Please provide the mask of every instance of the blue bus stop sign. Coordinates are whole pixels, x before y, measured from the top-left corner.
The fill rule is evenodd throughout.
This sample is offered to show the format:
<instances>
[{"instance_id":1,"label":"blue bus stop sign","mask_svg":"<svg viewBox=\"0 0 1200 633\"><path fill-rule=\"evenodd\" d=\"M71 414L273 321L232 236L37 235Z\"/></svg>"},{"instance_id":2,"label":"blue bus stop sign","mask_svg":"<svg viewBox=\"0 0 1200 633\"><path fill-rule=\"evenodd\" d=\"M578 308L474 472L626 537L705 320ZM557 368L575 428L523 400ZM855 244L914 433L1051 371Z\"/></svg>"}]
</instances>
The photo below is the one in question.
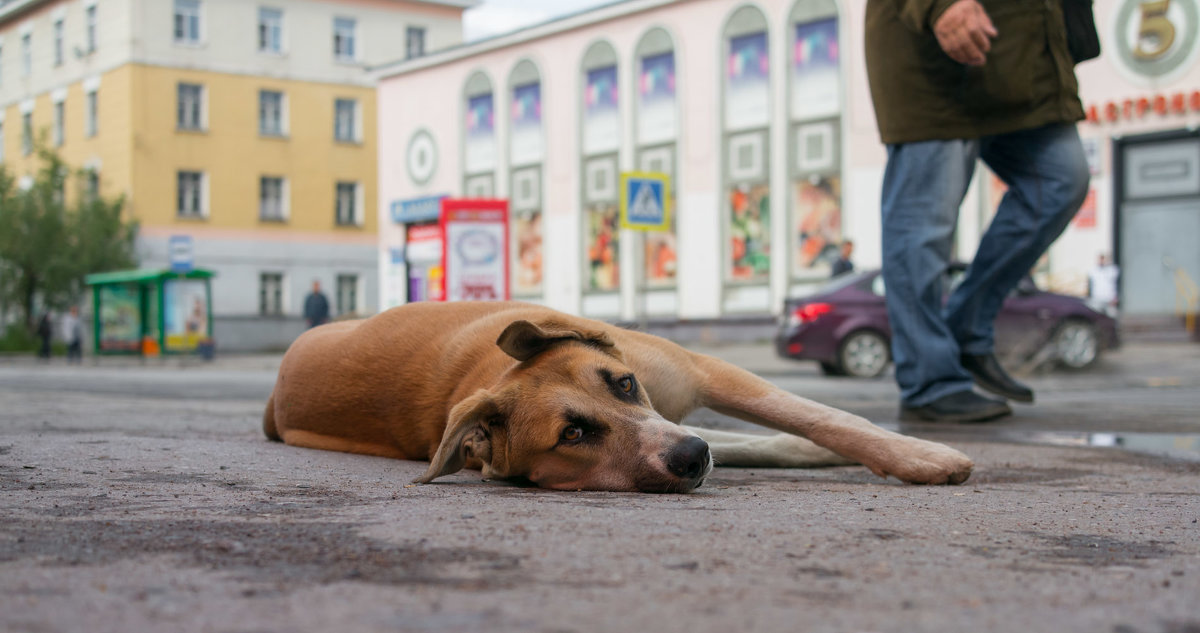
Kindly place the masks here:
<instances>
[{"instance_id":1,"label":"blue bus stop sign","mask_svg":"<svg viewBox=\"0 0 1200 633\"><path fill-rule=\"evenodd\" d=\"M189 235L174 235L169 237L168 248L168 258L170 267L173 272L184 274L190 272L194 267L193 238Z\"/></svg>"}]
</instances>

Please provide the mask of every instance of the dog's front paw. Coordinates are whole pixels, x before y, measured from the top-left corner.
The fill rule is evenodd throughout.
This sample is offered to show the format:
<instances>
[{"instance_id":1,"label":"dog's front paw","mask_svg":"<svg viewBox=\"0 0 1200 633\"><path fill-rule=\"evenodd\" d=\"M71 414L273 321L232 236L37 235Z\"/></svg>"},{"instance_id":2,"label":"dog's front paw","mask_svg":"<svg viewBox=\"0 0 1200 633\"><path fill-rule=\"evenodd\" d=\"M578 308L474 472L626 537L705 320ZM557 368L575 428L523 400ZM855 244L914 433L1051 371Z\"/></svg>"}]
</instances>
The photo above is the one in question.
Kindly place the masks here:
<instances>
[{"instance_id":1,"label":"dog's front paw","mask_svg":"<svg viewBox=\"0 0 1200 633\"><path fill-rule=\"evenodd\" d=\"M965 482L971 475L974 465L973 461L964 453L945 445L914 438L905 438L904 442L892 447L887 459L880 463L869 465L872 471L881 476L893 476L906 483L936 485L952 484L956 485Z\"/></svg>"}]
</instances>

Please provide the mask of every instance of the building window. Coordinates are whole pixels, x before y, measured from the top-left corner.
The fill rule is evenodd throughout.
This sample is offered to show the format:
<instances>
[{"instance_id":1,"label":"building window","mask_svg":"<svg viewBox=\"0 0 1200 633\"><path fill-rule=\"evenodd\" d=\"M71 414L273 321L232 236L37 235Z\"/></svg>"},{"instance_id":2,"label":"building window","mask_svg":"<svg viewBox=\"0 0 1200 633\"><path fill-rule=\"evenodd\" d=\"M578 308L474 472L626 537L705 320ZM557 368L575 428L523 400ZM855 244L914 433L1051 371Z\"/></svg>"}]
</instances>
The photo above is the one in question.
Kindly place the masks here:
<instances>
[{"instance_id":1,"label":"building window","mask_svg":"<svg viewBox=\"0 0 1200 633\"><path fill-rule=\"evenodd\" d=\"M285 182L283 178L277 177L260 177L260 213L259 217L261 221L276 222L282 222L286 220L285 190Z\"/></svg>"},{"instance_id":2,"label":"building window","mask_svg":"<svg viewBox=\"0 0 1200 633\"><path fill-rule=\"evenodd\" d=\"M98 199L100 194L100 178L97 169L87 169L85 175L85 189L84 194L87 201L94 201Z\"/></svg>"},{"instance_id":3,"label":"building window","mask_svg":"<svg viewBox=\"0 0 1200 633\"><path fill-rule=\"evenodd\" d=\"M31 34L27 33L21 37L22 47L22 60L21 64L23 77L24 76L28 77L31 73L32 69L32 43Z\"/></svg>"},{"instance_id":4,"label":"building window","mask_svg":"<svg viewBox=\"0 0 1200 633\"><path fill-rule=\"evenodd\" d=\"M201 218L205 217L203 202L204 176L203 172L191 171L180 171L177 175L177 215L181 218Z\"/></svg>"},{"instance_id":5,"label":"building window","mask_svg":"<svg viewBox=\"0 0 1200 633\"><path fill-rule=\"evenodd\" d=\"M65 101L59 101L54 104L53 141L55 146L58 147L63 145L65 141Z\"/></svg>"},{"instance_id":6,"label":"building window","mask_svg":"<svg viewBox=\"0 0 1200 633\"><path fill-rule=\"evenodd\" d=\"M260 273L260 315L281 315L283 311L283 275L279 273Z\"/></svg>"},{"instance_id":7,"label":"building window","mask_svg":"<svg viewBox=\"0 0 1200 633\"><path fill-rule=\"evenodd\" d=\"M355 61L356 57L356 43L355 39L356 23L356 19L339 17L334 19L334 55L336 60L343 61Z\"/></svg>"},{"instance_id":8,"label":"building window","mask_svg":"<svg viewBox=\"0 0 1200 633\"><path fill-rule=\"evenodd\" d=\"M361 224L361 219L358 212L359 206L358 195L359 187L357 182L337 182L336 187L336 223L340 226L356 226Z\"/></svg>"},{"instance_id":9,"label":"building window","mask_svg":"<svg viewBox=\"0 0 1200 633\"><path fill-rule=\"evenodd\" d=\"M54 42L54 66L61 66L64 62L64 23L62 19L55 21L53 26Z\"/></svg>"},{"instance_id":10,"label":"building window","mask_svg":"<svg viewBox=\"0 0 1200 633\"><path fill-rule=\"evenodd\" d=\"M92 137L98 134L98 92L94 90L87 93L86 98L86 136Z\"/></svg>"},{"instance_id":11,"label":"building window","mask_svg":"<svg viewBox=\"0 0 1200 633\"><path fill-rule=\"evenodd\" d=\"M337 276L336 315L345 315L358 313L358 276L353 274L340 274Z\"/></svg>"},{"instance_id":12,"label":"building window","mask_svg":"<svg viewBox=\"0 0 1200 633\"><path fill-rule=\"evenodd\" d=\"M354 142L358 141L357 126L357 113L358 105L356 100L350 99L337 99L335 103L335 140L345 142Z\"/></svg>"},{"instance_id":13,"label":"building window","mask_svg":"<svg viewBox=\"0 0 1200 633\"><path fill-rule=\"evenodd\" d=\"M33 136L32 113L28 112L22 115L22 151L23 155L27 156L31 154L33 150Z\"/></svg>"},{"instance_id":14,"label":"building window","mask_svg":"<svg viewBox=\"0 0 1200 633\"><path fill-rule=\"evenodd\" d=\"M409 26L406 31L406 58L410 59L419 57L425 54L425 43L426 29L423 27L417 27Z\"/></svg>"},{"instance_id":15,"label":"building window","mask_svg":"<svg viewBox=\"0 0 1200 633\"><path fill-rule=\"evenodd\" d=\"M180 83L178 87L177 128L183 130L203 130L203 85Z\"/></svg>"},{"instance_id":16,"label":"building window","mask_svg":"<svg viewBox=\"0 0 1200 633\"><path fill-rule=\"evenodd\" d=\"M201 20L201 11L200 0L174 0L174 39L177 43L194 44L199 44L201 40L200 28Z\"/></svg>"},{"instance_id":17,"label":"building window","mask_svg":"<svg viewBox=\"0 0 1200 633\"><path fill-rule=\"evenodd\" d=\"M283 12L278 9L260 7L258 24L259 52L282 53L282 34Z\"/></svg>"},{"instance_id":18,"label":"building window","mask_svg":"<svg viewBox=\"0 0 1200 633\"><path fill-rule=\"evenodd\" d=\"M97 47L97 6L93 4L92 6L87 7L85 14L86 24L86 32L85 36L87 52L90 53L95 51Z\"/></svg>"},{"instance_id":19,"label":"building window","mask_svg":"<svg viewBox=\"0 0 1200 633\"><path fill-rule=\"evenodd\" d=\"M284 119L284 96L282 92L264 90L259 93L260 99L259 114L260 134L270 136L283 136L285 132Z\"/></svg>"}]
</instances>

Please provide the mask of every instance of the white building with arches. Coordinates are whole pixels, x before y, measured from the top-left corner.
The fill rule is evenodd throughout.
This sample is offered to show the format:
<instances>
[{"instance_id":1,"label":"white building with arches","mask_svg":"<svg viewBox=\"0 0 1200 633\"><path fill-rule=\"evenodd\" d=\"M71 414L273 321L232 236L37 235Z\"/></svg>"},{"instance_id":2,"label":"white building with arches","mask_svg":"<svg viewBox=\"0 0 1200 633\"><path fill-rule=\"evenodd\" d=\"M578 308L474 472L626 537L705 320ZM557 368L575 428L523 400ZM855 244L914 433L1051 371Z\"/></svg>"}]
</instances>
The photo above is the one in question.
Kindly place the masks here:
<instances>
[{"instance_id":1,"label":"white building with arches","mask_svg":"<svg viewBox=\"0 0 1200 633\"><path fill-rule=\"evenodd\" d=\"M859 268L880 265L879 195L886 153L878 138L862 57L865 0L629 0L374 70L379 80L380 279L382 307L436 297L440 255L435 218L438 196L496 197L510 200L512 297L595 318L629 321L640 316L694 320L775 314L786 296L810 291L826 279L838 244L852 238ZM1085 105L1099 104L1097 120L1080 125L1095 160L1091 205L1054 248L1043 267L1044 279L1059 289L1083 293L1082 280L1100 252L1131 262L1142 254L1121 252L1121 185L1115 175L1130 134L1186 143L1175 155L1188 167L1200 117L1200 72L1195 63L1197 32L1193 11L1171 10L1176 37L1160 56L1180 61L1168 72L1119 59L1120 42L1141 37L1137 29L1120 28L1141 10L1139 0L1098 0L1095 5L1106 54L1078 68ZM667 233L622 231L617 220L619 173L656 170L672 176L673 222ZM957 240L958 257L969 259L1003 189L982 167L963 206ZM1151 105L1109 117L1104 100L1145 93ZM1180 181L1170 195L1200 198L1200 184ZM1169 101L1161 113L1153 108L1155 93ZM1184 210L1176 218L1186 231L1193 219ZM1185 95L1182 110L1173 109L1176 92ZM1180 231L1167 231L1163 239L1179 239Z\"/></svg>"}]
</instances>

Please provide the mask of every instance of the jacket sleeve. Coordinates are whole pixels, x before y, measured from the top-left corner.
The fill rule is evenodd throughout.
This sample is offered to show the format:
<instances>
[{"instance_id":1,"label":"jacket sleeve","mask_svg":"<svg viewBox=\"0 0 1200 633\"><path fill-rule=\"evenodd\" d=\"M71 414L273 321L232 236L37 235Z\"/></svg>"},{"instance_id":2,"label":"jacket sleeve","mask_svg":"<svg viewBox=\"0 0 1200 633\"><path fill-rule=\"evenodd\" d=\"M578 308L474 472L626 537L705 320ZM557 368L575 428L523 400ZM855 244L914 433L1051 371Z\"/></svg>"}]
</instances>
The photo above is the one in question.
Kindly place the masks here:
<instances>
[{"instance_id":1,"label":"jacket sleeve","mask_svg":"<svg viewBox=\"0 0 1200 633\"><path fill-rule=\"evenodd\" d=\"M929 32L936 21L946 10L959 0L890 0L896 7L896 11L901 22L906 26L916 32Z\"/></svg>"}]
</instances>

